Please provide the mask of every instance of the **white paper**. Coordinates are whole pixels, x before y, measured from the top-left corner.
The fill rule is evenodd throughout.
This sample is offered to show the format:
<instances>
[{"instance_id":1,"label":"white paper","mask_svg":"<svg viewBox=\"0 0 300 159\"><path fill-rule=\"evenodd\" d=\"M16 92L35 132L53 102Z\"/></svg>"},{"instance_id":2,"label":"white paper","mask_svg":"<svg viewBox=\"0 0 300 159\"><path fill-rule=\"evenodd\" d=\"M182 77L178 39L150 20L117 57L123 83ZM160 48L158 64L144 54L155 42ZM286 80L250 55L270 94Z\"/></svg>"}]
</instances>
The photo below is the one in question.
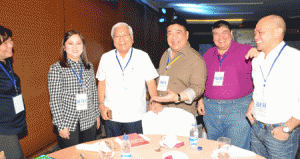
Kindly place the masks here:
<instances>
[{"instance_id":1,"label":"white paper","mask_svg":"<svg viewBox=\"0 0 300 159\"><path fill-rule=\"evenodd\" d=\"M82 144L76 145L76 148L79 150L83 150L92 151L99 152L99 143L97 142L93 144Z\"/></svg>"}]
</instances>

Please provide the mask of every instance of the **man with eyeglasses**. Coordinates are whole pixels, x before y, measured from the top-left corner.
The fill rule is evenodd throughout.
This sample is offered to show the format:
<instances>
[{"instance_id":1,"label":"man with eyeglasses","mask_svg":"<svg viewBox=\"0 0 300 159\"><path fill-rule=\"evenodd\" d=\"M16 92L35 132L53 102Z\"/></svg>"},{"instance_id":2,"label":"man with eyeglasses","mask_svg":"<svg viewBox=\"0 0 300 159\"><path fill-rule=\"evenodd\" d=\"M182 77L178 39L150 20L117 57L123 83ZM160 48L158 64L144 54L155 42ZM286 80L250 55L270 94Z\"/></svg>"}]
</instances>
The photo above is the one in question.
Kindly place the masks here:
<instances>
[{"instance_id":1,"label":"man with eyeglasses","mask_svg":"<svg viewBox=\"0 0 300 159\"><path fill-rule=\"evenodd\" d=\"M111 35L116 49L110 51L102 55L96 76L99 81L98 87L99 107L102 117L105 121L105 129L107 137L113 137L125 134L136 133L143 133L141 122L142 116L146 111L146 83L151 97L157 96L155 78L157 78L158 74L153 65L148 54L141 50L132 47L134 41L132 28L127 23L119 22L112 27Z\"/></svg>"}]
</instances>

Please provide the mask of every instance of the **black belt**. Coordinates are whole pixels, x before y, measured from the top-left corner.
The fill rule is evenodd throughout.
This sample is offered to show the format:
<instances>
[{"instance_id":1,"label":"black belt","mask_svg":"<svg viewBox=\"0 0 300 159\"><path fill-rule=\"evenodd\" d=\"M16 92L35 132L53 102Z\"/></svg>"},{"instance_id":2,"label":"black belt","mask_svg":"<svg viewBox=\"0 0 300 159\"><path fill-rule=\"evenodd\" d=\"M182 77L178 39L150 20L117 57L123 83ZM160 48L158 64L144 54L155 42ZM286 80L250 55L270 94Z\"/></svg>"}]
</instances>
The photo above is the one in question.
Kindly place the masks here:
<instances>
[{"instance_id":1,"label":"black belt","mask_svg":"<svg viewBox=\"0 0 300 159\"><path fill-rule=\"evenodd\" d=\"M283 123L273 124L269 124L263 123L259 121L257 121L261 129L262 128L268 130L272 130L277 127L282 126L285 124Z\"/></svg>"}]
</instances>

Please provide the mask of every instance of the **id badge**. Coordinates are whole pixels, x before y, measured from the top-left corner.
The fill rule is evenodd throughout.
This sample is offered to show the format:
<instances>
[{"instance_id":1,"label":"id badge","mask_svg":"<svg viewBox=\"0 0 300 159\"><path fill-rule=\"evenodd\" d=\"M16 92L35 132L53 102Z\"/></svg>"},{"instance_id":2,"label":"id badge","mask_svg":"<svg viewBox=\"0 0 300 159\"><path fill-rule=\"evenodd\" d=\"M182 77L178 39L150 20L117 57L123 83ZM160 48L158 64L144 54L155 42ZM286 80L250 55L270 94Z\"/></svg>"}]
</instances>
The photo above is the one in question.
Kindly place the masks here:
<instances>
[{"instance_id":1,"label":"id badge","mask_svg":"<svg viewBox=\"0 0 300 159\"><path fill-rule=\"evenodd\" d=\"M16 115L17 114L25 110L23 100L22 94L18 95L14 97L13 98L13 102Z\"/></svg>"},{"instance_id":2,"label":"id badge","mask_svg":"<svg viewBox=\"0 0 300 159\"><path fill-rule=\"evenodd\" d=\"M224 76L225 72L215 72L214 76L213 85L214 86L223 86Z\"/></svg>"},{"instance_id":3,"label":"id badge","mask_svg":"<svg viewBox=\"0 0 300 159\"><path fill-rule=\"evenodd\" d=\"M76 97L76 110L86 110L87 108L87 94L77 94Z\"/></svg>"},{"instance_id":4,"label":"id badge","mask_svg":"<svg viewBox=\"0 0 300 159\"><path fill-rule=\"evenodd\" d=\"M159 77L159 81L158 85L157 90L162 91L167 91L169 79L169 76L161 76Z\"/></svg>"},{"instance_id":5,"label":"id badge","mask_svg":"<svg viewBox=\"0 0 300 159\"><path fill-rule=\"evenodd\" d=\"M267 109L267 107L266 102L265 102L263 93L261 93L261 96L260 94L259 99L255 100L254 103L254 110L253 114L256 116L260 116L265 117Z\"/></svg>"}]
</instances>

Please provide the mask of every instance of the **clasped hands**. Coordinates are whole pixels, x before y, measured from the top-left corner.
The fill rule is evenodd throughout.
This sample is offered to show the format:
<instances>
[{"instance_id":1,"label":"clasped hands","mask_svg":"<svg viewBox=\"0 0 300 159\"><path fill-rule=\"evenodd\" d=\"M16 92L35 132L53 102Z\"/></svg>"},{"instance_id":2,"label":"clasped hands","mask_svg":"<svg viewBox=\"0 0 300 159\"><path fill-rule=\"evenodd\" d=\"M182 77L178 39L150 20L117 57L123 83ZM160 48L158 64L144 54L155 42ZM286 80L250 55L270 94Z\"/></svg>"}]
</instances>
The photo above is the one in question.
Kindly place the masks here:
<instances>
[{"instance_id":1,"label":"clasped hands","mask_svg":"<svg viewBox=\"0 0 300 159\"><path fill-rule=\"evenodd\" d=\"M66 127L64 129L59 131L59 135L60 137L65 139L69 139L70 134L69 129L70 128ZM99 129L100 125L100 117L97 117L97 129Z\"/></svg>"}]
</instances>

